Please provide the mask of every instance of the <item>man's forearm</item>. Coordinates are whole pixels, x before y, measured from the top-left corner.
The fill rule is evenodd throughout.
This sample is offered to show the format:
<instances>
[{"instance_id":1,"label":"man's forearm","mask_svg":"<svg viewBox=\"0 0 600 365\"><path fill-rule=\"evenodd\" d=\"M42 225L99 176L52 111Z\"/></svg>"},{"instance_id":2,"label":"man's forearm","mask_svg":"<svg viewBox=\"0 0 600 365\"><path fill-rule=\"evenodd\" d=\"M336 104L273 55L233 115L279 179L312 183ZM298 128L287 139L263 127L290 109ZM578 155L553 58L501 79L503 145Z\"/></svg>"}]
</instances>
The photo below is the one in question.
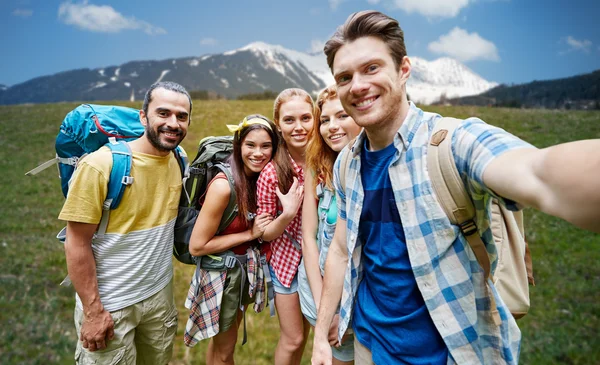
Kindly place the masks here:
<instances>
[{"instance_id":1,"label":"man's forearm","mask_svg":"<svg viewBox=\"0 0 600 365\"><path fill-rule=\"evenodd\" d=\"M80 232L81 226L75 227L69 222L65 247L67 267L69 276L74 287L82 302L83 308L86 315L92 312L98 312L104 310L100 299L96 271L96 264L91 246L91 236L88 240L86 232ZM84 229L89 228L84 226Z\"/></svg>"},{"instance_id":2,"label":"man's forearm","mask_svg":"<svg viewBox=\"0 0 600 365\"><path fill-rule=\"evenodd\" d=\"M557 216L585 229L600 232L600 184L600 140L588 140L558 145L546 149L541 162L536 172L549 191L548 196L542 196L541 209L547 213Z\"/></svg>"},{"instance_id":3,"label":"man's forearm","mask_svg":"<svg viewBox=\"0 0 600 365\"><path fill-rule=\"evenodd\" d=\"M588 140L562 144L539 150L535 149L519 149L507 152L493 160L484 171L483 179L486 186L501 196L540 210L545 213L562 218L582 228L596 232L600 232L600 190L597 185L600 180L600 140Z\"/></svg>"}]
</instances>

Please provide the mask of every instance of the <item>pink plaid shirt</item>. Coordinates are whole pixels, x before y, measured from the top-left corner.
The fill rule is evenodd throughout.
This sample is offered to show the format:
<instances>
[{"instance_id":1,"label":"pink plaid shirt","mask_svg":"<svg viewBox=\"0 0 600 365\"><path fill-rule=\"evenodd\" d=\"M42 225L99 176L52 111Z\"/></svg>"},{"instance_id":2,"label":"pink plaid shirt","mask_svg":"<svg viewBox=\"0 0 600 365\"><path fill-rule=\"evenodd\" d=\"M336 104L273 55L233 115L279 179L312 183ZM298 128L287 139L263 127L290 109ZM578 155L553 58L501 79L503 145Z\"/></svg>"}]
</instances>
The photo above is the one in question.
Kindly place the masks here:
<instances>
[{"instance_id":1,"label":"pink plaid shirt","mask_svg":"<svg viewBox=\"0 0 600 365\"><path fill-rule=\"evenodd\" d=\"M279 281L285 286L289 288L297 271L302 255L301 250L296 249L290 238L284 234L271 241L271 258L269 263L274 270ZM272 161L265 166L260 175L257 182L257 215L264 212L276 217L278 212L282 209L276 194L276 188L278 185L278 180L275 167ZM285 230L301 244L302 240L301 226L302 224L302 207L300 206L297 214ZM304 176L303 169L297 165L295 161L290 157L300 185L304 185Z\"/></svg>"}]
</instances>

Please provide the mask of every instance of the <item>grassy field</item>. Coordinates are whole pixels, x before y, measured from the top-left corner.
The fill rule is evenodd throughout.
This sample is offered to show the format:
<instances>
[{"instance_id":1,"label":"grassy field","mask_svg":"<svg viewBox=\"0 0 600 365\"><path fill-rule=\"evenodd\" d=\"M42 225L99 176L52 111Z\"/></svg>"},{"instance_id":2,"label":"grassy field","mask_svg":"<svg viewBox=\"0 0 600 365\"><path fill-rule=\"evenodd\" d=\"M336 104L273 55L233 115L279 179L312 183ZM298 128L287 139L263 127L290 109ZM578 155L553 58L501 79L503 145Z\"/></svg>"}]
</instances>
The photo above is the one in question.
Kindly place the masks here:
<instances>
[{"instance_id":1,"label":"grassy field","mask_svg":"<svg viewBox=\"0 0 600 365\"><path fill-rule=\"evenodd\" d=\"M35 177L26 177L23 173L54 156L54 139L63 116L77 105L73 103L40 105L0 106L0 158L2 169L0 178L0 364L72 364L76 337L72 317L74 302L73 289L58 286L66 272L63 248L54 237L63 224L56 219L63 201L56 170L50 169ZM533 256L537 286L531 291L532 307L530 314L519 322L523 333L521 364L600 364L600 343L598 332L600 325L600 307L598 291L600 287L600 236L576 228L562 221L531 210L526 210L526 230ZM458 107L436 107L431 109L447 116L463 117L477 115L489 123L502 127L539 147L585 138L600 138L600 113ZM227 134L226 123L235 124L247 114L258 113L272 116L272 103L265 101L197 101L189 134L183 144L190 155L194 156L197 142L204 136ZM277 318L270 318L267 311L257 315L251 311L247 314L249 343L236 349L237 364L272 364L274 350L278 336ZM175 268L176 299L180 310L180 320L173 364L203 364L207 340L191 349L185 347L182 340L187 314L183 304L193 268L176 263ZM309 364L310 342L302 362Z\"/></svg>"}]
</instances>

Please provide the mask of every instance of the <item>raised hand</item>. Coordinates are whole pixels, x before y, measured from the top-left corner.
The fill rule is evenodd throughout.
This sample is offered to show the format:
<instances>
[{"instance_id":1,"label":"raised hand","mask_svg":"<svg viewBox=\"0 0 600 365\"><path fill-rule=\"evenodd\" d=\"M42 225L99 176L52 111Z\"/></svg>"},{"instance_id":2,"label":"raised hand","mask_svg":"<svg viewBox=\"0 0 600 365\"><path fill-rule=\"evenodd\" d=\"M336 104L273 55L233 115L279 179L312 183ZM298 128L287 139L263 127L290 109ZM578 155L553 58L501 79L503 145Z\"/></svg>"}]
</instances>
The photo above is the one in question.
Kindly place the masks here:
<instances>
[{"instance_id":1,"label":"raised hand","mask_svg":"<svg viewBox=\"0 0 600 365\"><path fill-rule=\"evenodd\" d=\"M279 187L276 187L276 193L279 200L282 206L282 215L289 217L293 217L297 214L302 202L303 198L304 186L299 184L297 177L293 177L293 183L289 190L286 194L281 193Z\"/></svg>"}]
</instances>

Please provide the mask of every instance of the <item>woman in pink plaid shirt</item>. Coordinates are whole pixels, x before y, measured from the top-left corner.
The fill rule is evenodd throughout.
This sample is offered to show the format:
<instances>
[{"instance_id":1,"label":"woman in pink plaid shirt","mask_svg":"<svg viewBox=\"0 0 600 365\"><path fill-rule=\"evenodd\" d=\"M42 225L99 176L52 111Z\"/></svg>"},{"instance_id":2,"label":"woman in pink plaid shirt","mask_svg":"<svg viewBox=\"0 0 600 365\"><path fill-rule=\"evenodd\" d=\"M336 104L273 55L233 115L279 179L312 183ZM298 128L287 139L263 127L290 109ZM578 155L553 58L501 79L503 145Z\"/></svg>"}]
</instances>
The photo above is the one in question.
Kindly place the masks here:
<instances>
[{"instance_id":1,"label":"woman in pink plaid shirt","mask_svg":"<svg viewBox=\"0 0 600 365\"><path fill-rule=\"evenodd\" d=\"M293 88L282 91L275 100L273 118L283 140L283 147L270 163L263 169L257 182L257 213L268 213L275 218L266 228L261 240L269 242L263 244L263 251L266 252L275 293L275 304L278 314L280 329L280 337L276 348L274 364L299 364L310 328L310 324L302 315L299 301L297 271L302 256L301 209L303 195L305 151L314 122L314 103L309 94L304 90Z\"/></svg>"}]
</instances>

